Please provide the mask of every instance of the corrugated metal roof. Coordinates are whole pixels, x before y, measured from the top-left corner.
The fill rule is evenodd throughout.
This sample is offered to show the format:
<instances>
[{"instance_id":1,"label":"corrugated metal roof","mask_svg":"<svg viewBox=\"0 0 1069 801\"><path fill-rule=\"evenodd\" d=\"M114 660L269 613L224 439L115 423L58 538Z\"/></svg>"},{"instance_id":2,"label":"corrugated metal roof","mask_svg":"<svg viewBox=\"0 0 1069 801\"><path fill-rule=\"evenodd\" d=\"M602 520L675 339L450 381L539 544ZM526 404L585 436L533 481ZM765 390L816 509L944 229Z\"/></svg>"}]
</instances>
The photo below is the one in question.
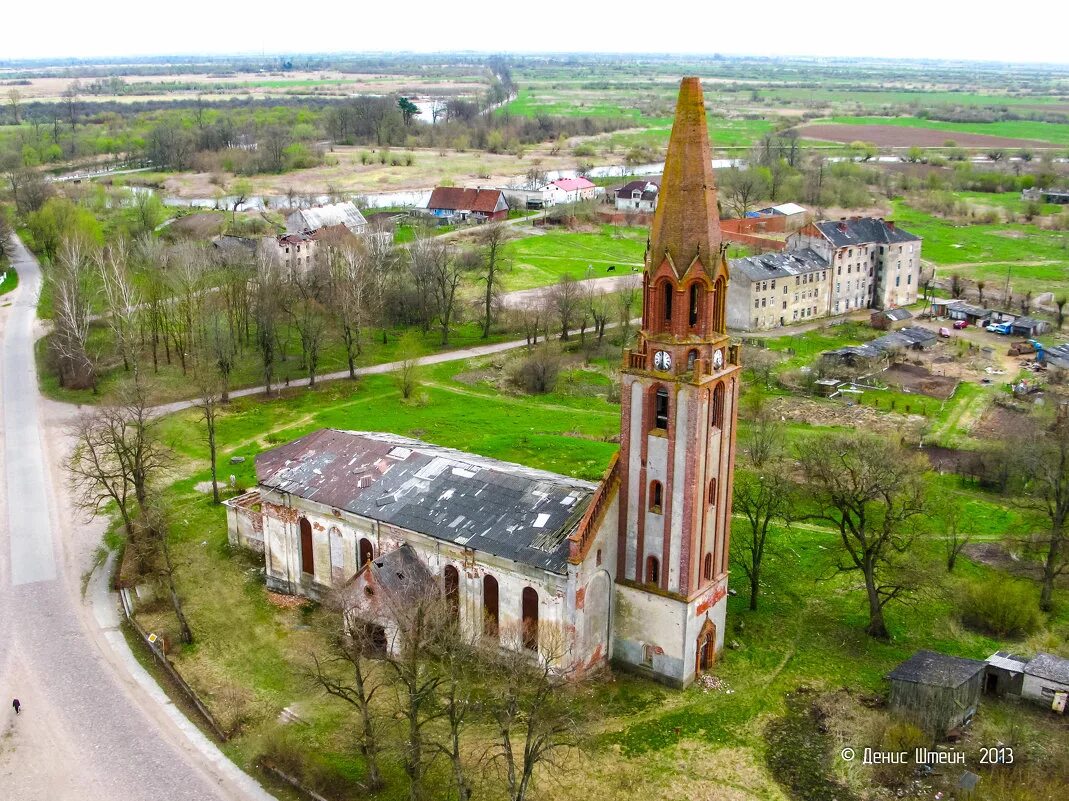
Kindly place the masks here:
<instances>
[{"instance_id":1,"label":"corrugated metal roof","mask_svg":"<svg viewBox=\"0 0 1069 801\"><path fill-rule=\"evenodd\" d=\"M742 276L753 281L792 276L828 269L829 265L821 256L810 248L805 248L800 250L772 252L749 257L729 260L729 272L733 281Z\"/></svg>"},{"instance_id":2,"label":"corrugated metal roof","mask_svg":"<svg viewBox=\"0 0 1069 801\"><path fill-rule=\"evenodd\" d=\"M287 231L294 233L305 231L313 231L328 226L343 225L351 232L355 233L363 230L367 224L365 219L359 209L351 202L347 202L304 209L300 209L286 215Z\"/></svg>"},{"instance_id":3,"label":"corrugated metal roof","mask_svg":"<svg viewBox=\"0 0 1069 801\"><path fill-rule=\"evenodd\" d=\"M890 244L911 241L919 241L920 237L910 233L888 221L878 218L869 217L865 218L854 218L838 221L822 221L814 224L835 247L863 244Z\"/></svg>"},{"instance_id":4,"label":"corrugated metal roof","mask_svg":"<svg viewBox=\"0 0 1069 801\"><path fill-rule=\"evenodd\" d=\"M1027 661L1021 658L1005 652L1000 652L995 653L986 660L988 664L993 667L1019 673L1023 672Z\"/></svg>"},{"instance_id":5,"label":"corrugated metal roof","mask_svg":"<svg viewBox=\"0 0 1069 801\"><path fill-rule=\"evenodd\" d=\"M259 455L256 464L259 483L265 487L470 548L558 573L565 572L568 553L567 535L575 528L595 489L593 483L386 433L324 429Z\"/></svg>"}]
</instances>

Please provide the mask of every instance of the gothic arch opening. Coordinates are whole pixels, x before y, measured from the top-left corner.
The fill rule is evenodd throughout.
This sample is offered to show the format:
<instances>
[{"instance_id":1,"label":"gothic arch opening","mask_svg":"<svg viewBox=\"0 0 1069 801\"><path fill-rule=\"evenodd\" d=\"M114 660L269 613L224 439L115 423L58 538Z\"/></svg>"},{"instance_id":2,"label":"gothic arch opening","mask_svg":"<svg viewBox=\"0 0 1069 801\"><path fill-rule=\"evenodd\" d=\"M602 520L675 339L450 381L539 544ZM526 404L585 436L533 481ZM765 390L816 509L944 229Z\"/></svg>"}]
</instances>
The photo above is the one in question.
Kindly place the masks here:
<instances>
[{"instance_id":1,"label":"gothic arch opening","mask_svg":"<svg viewBox=\"0 0 1069 801\"><path fill-rule=\"evenodd\" d=\"M492 575L485 575L483 581L483 635L497 640L499 636L499 589L497 580Z\"/></svg>"},{"instance_id":2,"label":"gothic arch opening","mask_svg":"<svg viewBox=\"0 0 1069 801\"><path fill-rule=\"evenodd\" d=\"M456 567L452 565L446 565L443 572L444 593L451 615L452 620L455 621L459 619L459 573Z\"/></svg>"},{"instance_id":3,"label":"gothic arch opening","mask_svg":"<svg viewBox=\"0 0 1069 801\"><path fill-rule=\"evenodd\" d=\"M675 287L671 281L666 278L661 281L659 285L659 289L662 296L662 317L664 322L671 322L673 311L673 299Z\"/></svg>"},{"instance_id":4,"label":"gothic arch opening","mask_svg":"<svg viewBox=\"0 0 1069 801\"><path fill-rule=\"evenodd\" d=\"M358 545L359 568L361 568L368 562L374 558L373 547L371 541L367 538L360 538Z\"/></svg>"},{"instance_id":5,"label":"gothic arch opening","mask_svg":"<svg viewBox=\"0 0 1069 801\"><path fill-rule=\"evenodd\" d=\"M701 284L696 282L690 285L689 292L688 325L692 327L696 326L700 319L701 294L702 288Z\"/></svg>"},{"instance_id":6,"label":"gothic arch opening","mask_svg":"<svg viewBox=\"0 0 1069 801\"><path fill-rule=\"evenodd\" d=\"M704 557L703 572L703 578L706 580L712 580L713 574L713 558L712 553L706 553Z\"/></svg>"},{"instance_id":7,"label":"gothic arch opening","mask_svg":"<svg viewBox=\"0 0 1069 801\"><path fill-rule=\"evenodd\" d=\"M647 557L646 564L646 584L657 585L660 583L660 571L659 560L653 555Z\"/></svg>"},{"instance_id":8,"label":"gothic arch opening","mask_svg":"<svg viewBox=\"0 0 1069 801\"><path fill-rule=\"evenodd\" d=\"M711 422L712 427L719 428L723 427L725 392L724 384L720 383L715 388L712 395Z\"/></svg>"},{"instance_id":9,"label":"gothic arch opening","mask_svg":"<svg viewBox=\"0 0 1069 801\"><path fill-rule=\"evenodd\" d=\"M696 674L713 667L716 657L716 626L711 620L707 619L699 633L697 640L696 659Z\"/></svg>"},{"instance_id":10,"label":"gothic arch opening","mask_svg":"<svg viewBox=\"0 0 1069 801\"><path fill-rule=\"evenodd\" d=\"M651 482L649 490L649 511L658 514L662 513L663 503L663 484L659 481L655 480Z\"/></svg>"},{"instance_id":11,"label":"gothic arch opening","mask_svg":"<svg viewBox=\"0 0 1069 801\"><path fill-rule=\"evenodd\" d=\"M313 541L311 524L307 518L301 517L299 520L301 569L304 574L315 576Z\"/></svg>"},{"instance_id":12,"label":"gothic arch opening","mask_svg":"<svg viewBox=\"0 0 1069 801\"><path fill-rule=\"evenodd\" d=\"M539 600L537 592L532 587L526 587L522 592L522 634L523 648L538 651Z\"/></svg>"},{"instance_id":13,"label":"gothic arch opening","mask_svg":"<svg viewBox=\"0 0 1069 801\"><path fill-rule=\"evenodd\" d=\"M653 428L659 429L667 431L669 418L669 393L667 388L662 386L658 386L653 393Z\"/></svg>"}]
</instances>

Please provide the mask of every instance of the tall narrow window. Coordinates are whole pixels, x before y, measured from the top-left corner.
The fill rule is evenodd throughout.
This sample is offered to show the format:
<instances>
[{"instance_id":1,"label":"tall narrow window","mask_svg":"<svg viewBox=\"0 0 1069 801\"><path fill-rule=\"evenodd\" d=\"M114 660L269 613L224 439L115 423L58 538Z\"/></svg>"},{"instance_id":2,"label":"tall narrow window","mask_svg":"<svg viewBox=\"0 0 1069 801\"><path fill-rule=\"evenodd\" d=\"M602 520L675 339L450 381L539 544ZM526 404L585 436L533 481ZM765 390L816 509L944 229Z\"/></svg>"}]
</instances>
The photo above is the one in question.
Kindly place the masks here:
<instances>
[{"instance_id":1,"label":"tall narrow window","mask_svg":"<svg viewBox=\"0 0 1069 801\"><path fill-rule=\"evenodd\" d=\"M652 481L650 485L649 502L649 511L658 514L662 513L663 497L663 484L659 481Z\"/></svg>"},{"instance_id":2,"label":"tall narrow window","mask_svg":"<svg viewBox=\"0 0 1069 801\"><path fill-rule=\"evenodd\" d=\"M522 593L522 635L524 648L536 651L538 650L538 640L539 602L537 591L530 587L525 587Z\"/></svg>"},{"instance_id":3,"label":"tall narrow window","mask_svg":"<svg viewBox=\"0 0 1069 801\"><path fill-rule=\"evenodd\" d=\"M301 567L302 572L314 576L315 573L312 531L312 527L307 518L302 517L299 521L300 539Z\"/></svg>"},{"instance_id":4,"label":"tall narrow window","mask_svg":"<svg viewBox=\"0 0 1069 801\"><path fill-rule=\"evenodd\" d=\"M648 556L646 564L646 583L649 584L655 585L659 584L659 560L654 556Z\"/></svg>"},{"instance_id":5,"label":"tall narrow window","mask_svg":"<svg viewBox=\"0 0 1069 801\"><path fill-rule=\"evenodd\" d=\"M713 573L713 557L711 553L706 553L704 558L703 573L704 580L711 580Z\"/></svg>"},{"instance_id":6,"label":"tall narrow window","mask_svg":"<svg viewBox=\"0 0 1069 801\"><path fill-rule=\"evenodd\" d=\"M371 541L366 538L361 538L359 542L359 549L358 553L359 561L359 567L363 567L367 562L374 558L373 555L373 547Z\"/></svg>"},{"instance_id":7,"label":"tall narrow window","mask_svg":"<svg viewBox=\"0 0 1069 801\"><path fill-rule=\"evenodd\" d=\"M713 478L709 480L708 501L709 505L715 505L717 498L717 478Z\"/></svg>"},{"instance_id":8,"label":"tall narrow window","mask_svg":"<svg viewBox=\"0 0 1069 801\"><path fill-rule=\"evenodd\" d=\"M665 281L661 284L663 296L663 316L665 321L671 321L672 317L672 310L674 289L672 285L669 281Z\"/></svg>"},{"instance_id":9,"label":"tall narrow window","mask_svg":"<svg viewBox=\"0 0 1069 801\"><path fill-rule=\"evenodd\" d=\"M691 285L689 293L689 301L688 324L692 327L697 325L699 318L700 286L697 282Z\"/></svg>"},{"instance_id":10,"label":"tall narrow window","mask_svg":"<svg viewBox=\"0 0 1069 801\"><path fill-rule=\"evenodd\" d=\"M712 400L711 419L711 426L718 428L722 428L723 424L724 408L724 386L722 383L717 385L713 392Z\"/></svg>"},{"instance_id":11,"label":"tall narrow window","mask_svg":"<svg viewBox=\"0 0 1069 801\"><path fill-rule=\"evenodd\" d=\"M694 371L698 358L698 351L695 349L693 349L688 352L687 363L687 371Z\"/></svg>"},{"instance_id":12,"label":"tall narrow window","mask_svg":"<svg viewBox=\"0 0 1069 801\"><path fill-rule=\"evenodd\" d=\"M496 640L499 636L499 590L497 581L493 576L485 575L483 582L483 634Z\"/></svg>"},{"instance_id":13,"label":"tall narrow window","mask_svg":"<svg viewBox=\"0 0 1069 801\"><path fill-rule=\"evenodd\" d=\"M443 572L445 598L450 609L451 617L455 621L459 618L459 573L456 567L452 565L446 565Z\"/></svg>"},{"instance_id":14,"label":"tall narrow window","mask_svg":"<svg viewBox=\"0 0 1069 801\"><path fill-rule=\"evenodd\" d=\"M667 430L668 426L669 412L669 397L668 390L663 387L659 387L656 391L655 395L654 424L655 428Z\"/></svg>"}]
</instances>

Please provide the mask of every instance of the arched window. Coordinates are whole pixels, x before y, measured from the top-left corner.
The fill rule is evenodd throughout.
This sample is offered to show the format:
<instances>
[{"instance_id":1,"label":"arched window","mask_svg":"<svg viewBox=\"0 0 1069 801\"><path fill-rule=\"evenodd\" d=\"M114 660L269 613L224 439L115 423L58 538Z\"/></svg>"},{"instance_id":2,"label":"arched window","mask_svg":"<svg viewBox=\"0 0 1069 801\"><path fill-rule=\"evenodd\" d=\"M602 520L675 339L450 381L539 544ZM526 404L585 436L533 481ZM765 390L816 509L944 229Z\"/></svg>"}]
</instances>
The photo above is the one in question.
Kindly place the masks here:
<instances>
[{"instance_id":1,"label":"arched window","mask_svg":"<svg viewBox=\"0 0 1069 801\"><path fill-rule=\"evenodd\" d=\"M646 583L649 584L655 585L659 584L659 561L656 556L647 556L646 565Z\"/></svg>"},{"instance_id":2,"label":"arched window","mask_svg":"<svg viewBox=\"0 0 1069 801\"><path fill-rule=\"evenodd\" d=\"M711 414L711 426L718 428L722 428L723 424L724 408L724 400L725 392L723 383L716 386L713 392Z\"/></svg>"},{"instance_id":3,"label":"arched window","mask_svg":"<svg viewBox=\"0 0 1069 801\"><path fill-rule=\"evenodd\" d=\"M698 357L699 355L697 349L693 349L688 352L687 361L687 371L693 371L697 363Z\"/></svg>"},{"instance_id":4,"label":"arched window","mask_svg":"<svg viewBox=\"0 0 1069 801\"><path fill-rule=\"evenodd\" d=\"M538 637L539 601L537 592L532 587L525 587L522 593L522 629L523 647L532 650L538 651Z\"/></svg>"},{"instance_id":5,"label":"arched window","mask_svg":"<svg viewBox=\"0 0 1069 801\"><path fill-rule=\"evenodd\" d=\"M299 521L301 566L302 573L315 576L312 527L307 518L301 517Z\"/></svg>"},{"instance_id":6,"label":"arched window","mask_svg":"<svg viewBox=\"0 0 1069 801\"><path fill-rule=\"evenodd\" d=\"M692 327L697 325L700 315L700 299L701 287L699 283L694 283L690 286L689 295L689 301L688 324Z\"/></svg>"},{"instance_id":7,"label":"arched window","mask_svg":"<svg viewBox=\"0 0 1069 801\"><path fill-rule=\"evenodd\" d=\"M708 501L709 505L715 505L717 498L717 478L713 478L709 480Z\"/></svg>"},{"instance_id":8,"label":"arched window","mask_svg":"<svg viewBox=\"0 0 1069 801\"><path fill-rule=\"evenodd\" d=\"M704 580L711 580L713 576L713 558L712 553L706 553L704 558L703 573Z\"/></svg>"},{"instance_id":9,"label":"arched window","mask_svg":"<svg viewBox=\"0 0 1069 801\"><path fill-rule=\"evenodd\" d=\"M599 547L596 552L596 566L600 566L602 563L602 551Z\"/></svg>"},{"instance_id":10,"label":"arched window","mask_svg":"<svg viewBox=\"0 0 1069 801\"><path fill-rule=\"evenodd\" d=\"M361 568L368 562L374 558L373 550L373 546L371 542L368 538L360 538L358 546L359 567Z\"/></svg>"},{"instance_id":11,"label":"arched window","mask_svg":"<svg viewBox=\"0 0 1069 801\"><path fill-rule=\"evenodd\" d=\"M452 565L446 565L443 572L444 590L447 603L449 606L453 621L457 620L459 616L459 573L456 567Z\"/></svg>"},{"instance_id":12,"label":"arched window","mask_svg":"<svg viewBox=\"0 0 1069 801\"><path fill-rule=\"evenodd\" d=\"M669 394L667 388L663 387L658 387L655 392L654 397L654 412L653 419L655 428L667 430L669 418Z\"/></svg>"},{"instance_id":13,"label":"arched window","mask_svg":"<svg viewBox=\"0 0 1069 801\"><path fill-rule=\"evenodd\" d=\"M661 482L655 480L650 483L649 494L649 511L658 514L662 513L663 499L663 486Z\"/></svg>"},{"instance_id":14,"label":"arched window","mask_svg":"<svg viewBox=\"0 0 1069 801\"><path fill-rule=\"evenodd\" d=\"M670 281L664 280L661 284L661 290L663 298L663 318L666 322L672 320L674 287Z\"/></svg>"},{"instance_id":15,"label":"arched window","mask_svg":"<svg viewBox=\"0 0 1069 801\"><path fill-rule=\"evenodd\" d=\"M499 636L499 592L497 580L493 576L485 575L483 581L483 634L496 640Z\"/></svg>"},{"instance_id":16,"label":"arched window","mask_svg":"<svg viewBox=\"0 0 1069 801\"><path fill-rule=\"evenodd\" d=\"M726 284L724 278L720 277L716 281L714 285L713 306L713 331L722 332L725 330L724 319L726 292Z\"/></svg>"}]
</instances>

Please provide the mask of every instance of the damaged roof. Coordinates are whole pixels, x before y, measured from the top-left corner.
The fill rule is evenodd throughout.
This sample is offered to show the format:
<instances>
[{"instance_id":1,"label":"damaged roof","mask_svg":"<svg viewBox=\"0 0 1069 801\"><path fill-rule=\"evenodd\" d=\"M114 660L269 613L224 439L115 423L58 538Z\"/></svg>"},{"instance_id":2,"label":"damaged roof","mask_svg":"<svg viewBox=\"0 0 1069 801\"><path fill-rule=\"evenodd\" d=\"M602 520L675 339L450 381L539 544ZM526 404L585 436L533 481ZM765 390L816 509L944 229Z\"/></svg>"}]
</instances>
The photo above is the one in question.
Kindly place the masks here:
<instances>
[{"instance_id":1,"label":"damaged roof","mask_svg":"<svg viewBox=\"0 0 1069 801\"><path fill-rule=\"evenodd\" d=\"M258 482L261 486L466 547L558 573L565 573L568 554L567 535L576 527L597 485L586 481L451 449L388 433L323 429L259 455L256 462Z\"/></svg>"},{"instance_id":2,"label":"damaged roof","mask_svg":"<svg viewBox=\"0 0 1069 801\"><path fill-rule=\"evenodd\" d=\"M982 661L946 655L927 650L921 650L899 665L888 676L889 680L910 682L932 686L955 688L974 677L977 673L985 670L986 663Z\"/></svg>"},{"instance_id":3,"label":"damaged roof","mask_svg":"<svg viewBox=\"0 0 1069 801\"><path fill-rule=\"evenodd\" d=\"M366 227L367 223L360 210L351 202L345 202L297 210L287 213L286 218L287 231L293 233L304 231L315 231L324 227L339 225L343 225L351 232L360 232Z\"/></svg>"},{"instance_id":4,"label":"damaged roof","mask_svg":"<svg viewBox=\"0 0 1069 801\"><path fill-rule=\"evenodd\" d=\"M1062 684L1069 685L1069 660L1047 653L1039 653L1027 663L1023 670L1025 674Z\"/></svg>"},{"instance_id":5,"label":"damaged roof","mask_svg":"<svg viewBox=\"0 0 1069 801\"><path fill-rule=\"evenodd\" d=\"M757 281L804 274L829 268L828 262L811 248L805 248L800 250L771 252L748 257L729 260L729 270L734 281L743 276L751 281Z\"/></svg>"},{"instance_id":6,"label":"damaged roof","mask_svg":"<svg viewBox=\"0 0 1069 801\"><path fill-rule=\"evenodd\" d=\"M837 248L851 245L868 244L893 244L911 241L920 241L920 237L896 226L893 221L870 217L854 217L837 221L822 221L815 223L821 234Z\"/></svg>"}]
</instances>

